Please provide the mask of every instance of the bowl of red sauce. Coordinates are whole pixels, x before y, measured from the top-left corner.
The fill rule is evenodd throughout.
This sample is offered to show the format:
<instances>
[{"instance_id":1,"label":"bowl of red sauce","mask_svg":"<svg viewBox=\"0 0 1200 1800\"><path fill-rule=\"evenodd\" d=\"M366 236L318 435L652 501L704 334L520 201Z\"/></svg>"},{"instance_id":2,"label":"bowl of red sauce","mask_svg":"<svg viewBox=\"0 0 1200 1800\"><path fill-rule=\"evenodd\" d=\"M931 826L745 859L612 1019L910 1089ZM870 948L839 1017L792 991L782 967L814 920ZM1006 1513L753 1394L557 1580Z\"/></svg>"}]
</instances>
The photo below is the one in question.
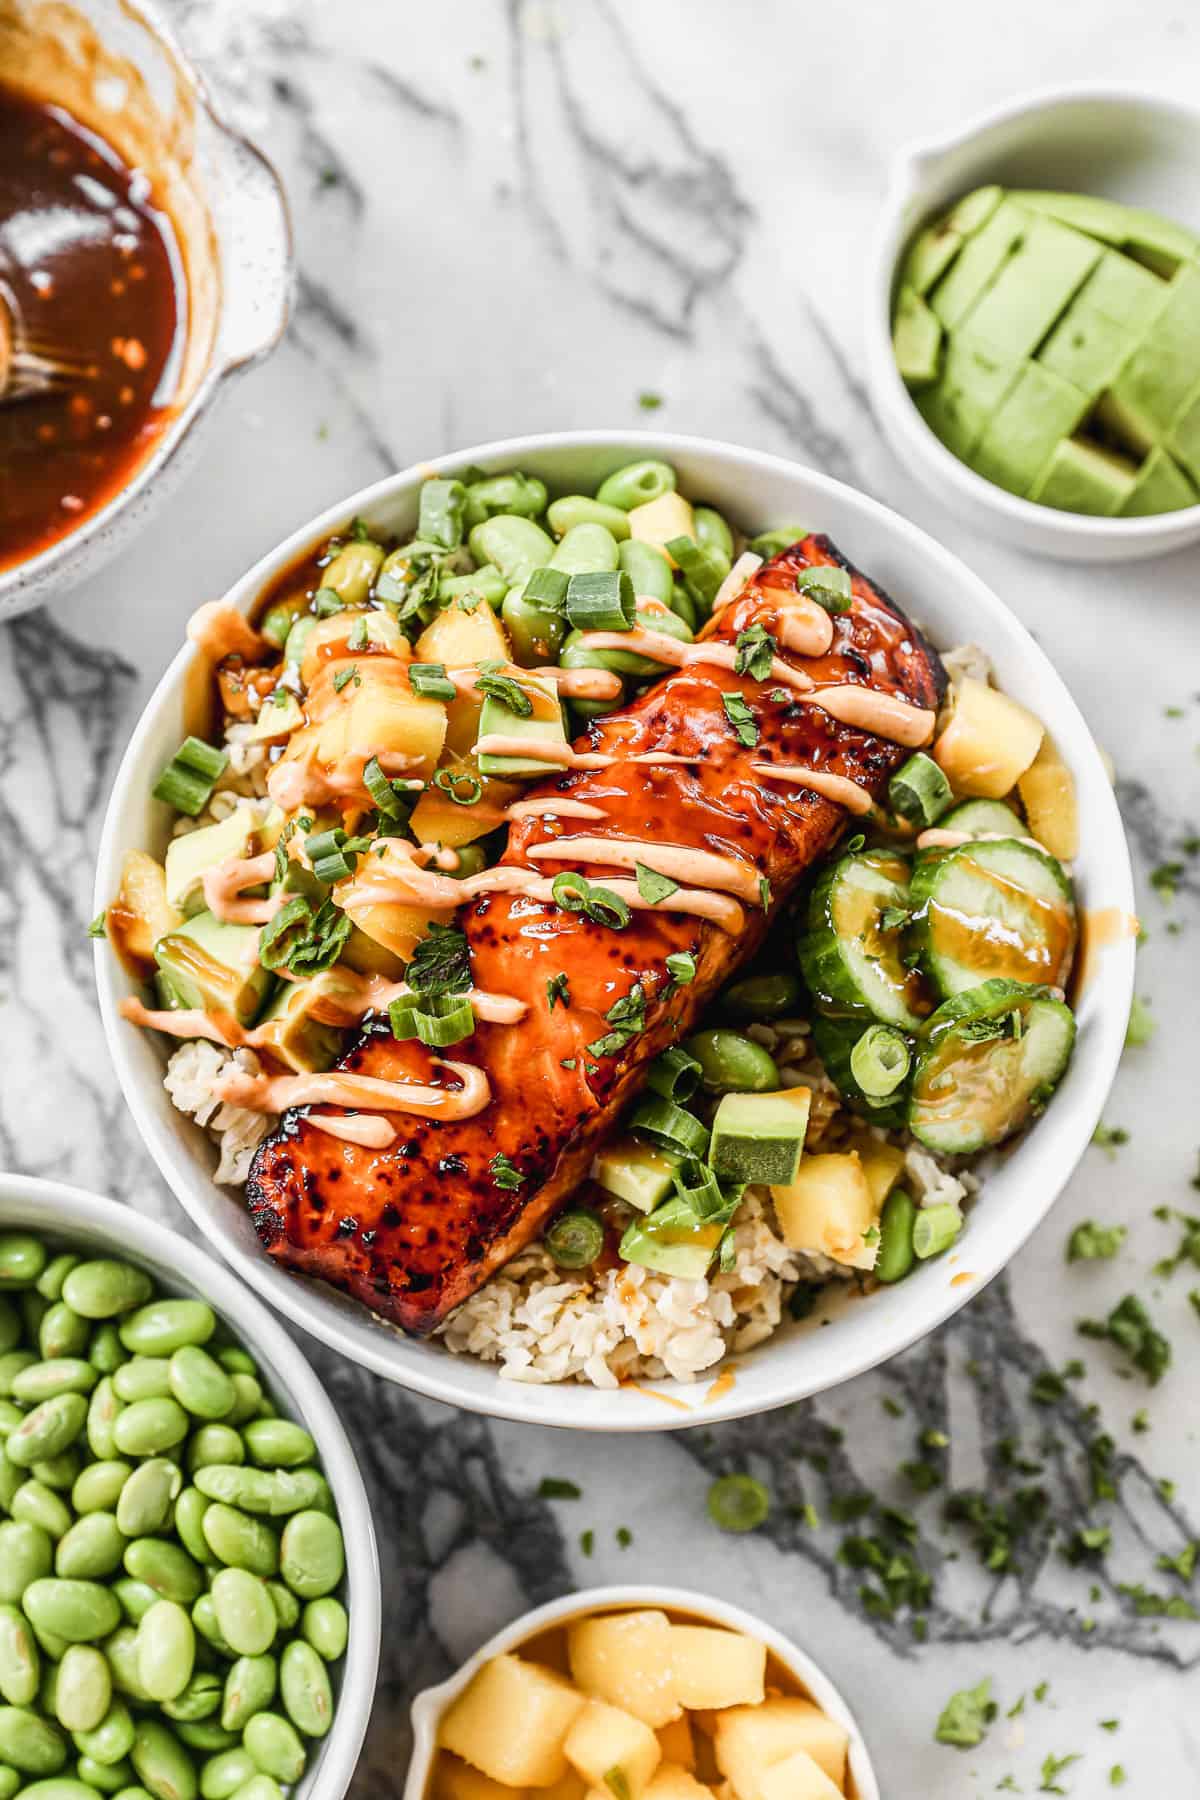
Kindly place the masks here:
<instances>
[{"instance_id":1,"label":"bowl of red sauce","mask_svg":"<svg viewBox=\"0 0 1200 1800\"><path fill-rule=\"evenodd\" d=\"M161 23L126 0L73 0L50 9L34 0L0 0L0 618L13 616L91 572L133 532L177 477L195 443L196 427L230 377L270 351L285 327L291 283L291 230L280 180L262 155L217 115L196 72Z\"/></svg>"}]
</instances>

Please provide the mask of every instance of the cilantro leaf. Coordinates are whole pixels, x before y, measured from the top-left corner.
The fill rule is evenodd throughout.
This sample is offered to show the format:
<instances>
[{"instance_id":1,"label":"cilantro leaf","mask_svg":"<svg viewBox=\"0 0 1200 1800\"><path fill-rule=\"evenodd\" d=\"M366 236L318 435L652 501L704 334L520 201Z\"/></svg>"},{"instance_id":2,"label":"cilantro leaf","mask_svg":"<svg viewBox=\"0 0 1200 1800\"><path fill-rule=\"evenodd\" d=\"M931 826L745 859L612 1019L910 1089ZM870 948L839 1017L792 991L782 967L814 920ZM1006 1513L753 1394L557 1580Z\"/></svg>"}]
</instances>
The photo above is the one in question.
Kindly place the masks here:
<instances>
[{"instance_id":1,"label":"cilantro leaf","mask_svg":"<svg viewBox=\"0 0 1200 1800\"><path fill-rule=\"evenodd\" d=\"M465 933L455 926L430 923L426 936L417 943L406 972L406 979L414 993L424 997L465 991L472 986L468 945Z\"/></svg>"},{"instance_id":2,"label":"cilantro leaf","mask_svg":"<svg viewBox=\"0 0 1200 1800\"><path fill-rule=\"evenodd\" d=\"M735 648L735 673L750 676L753 680L764 681L770 676L777 646L774 638L759 621L737 634Z\"/></svg>"},{"instance_id":3,"label":"cilantro leaf","mask_svg":"<svg viewBox=\"0 0 1200 1800\"><path fill-rule=\"evenodd\" d=\"M738 693L725 693L722 697L724 711L729 722L733 727L738 740L743 746L752 747L759 742L759 729L750 708L744 696Z\"/></svg>"},{"instance_id":4,"label":"cilantro leaf","mask_svg":"<svg viewBox=\"0 0 1200 1800\"><path fill-rule=\"evenodd\" d=\"M961 1748L974 1748L984 1740L987 1728L996 1717L997 1707L991 1696L991 1680L988 1676L975 1687L961 1690L953 1694L946 1704L938 1720L934 1735L935 1741Z\"/></svg>"},{"instance_id":5,"label":"cilantro leaf","mask_svg":"<svg viewBox=\"0 0 1200 1800\"><path fill-rule=\"evenodd\" d=\"M640 897L652 905L656 905L679 890L679 883L640 862L635 862L635 873L637 886Z\"/></svg>"},{"instance_id":6,"label":"cilantro leaf","mask_svg":"<svg viewBox=\"0 0 1200 1800\"><path fill-rule=\"evenodd\" d=\"M525 1182L525 1176L503 1152L497 1152L490 1161L489 1168L493 1182L496 1187L506 1190L516 1190Z\"/></svg>"},{"instance_id":7,"label":"cilantro leaf","mask_svg":"<svg viewBox=\"0 0 1200 1800\"><path fill-rule=\"evenodd\" d=\"M1127 1236L1127 1227L1120 1225L1104 1226L1089 1220L1080 1223L1071 1234L1068 1240L1066 1258L1068 1262L1083 1260L1109 1260L1115 1257L1121 1248Z\"/></svg>"}]
</instances>

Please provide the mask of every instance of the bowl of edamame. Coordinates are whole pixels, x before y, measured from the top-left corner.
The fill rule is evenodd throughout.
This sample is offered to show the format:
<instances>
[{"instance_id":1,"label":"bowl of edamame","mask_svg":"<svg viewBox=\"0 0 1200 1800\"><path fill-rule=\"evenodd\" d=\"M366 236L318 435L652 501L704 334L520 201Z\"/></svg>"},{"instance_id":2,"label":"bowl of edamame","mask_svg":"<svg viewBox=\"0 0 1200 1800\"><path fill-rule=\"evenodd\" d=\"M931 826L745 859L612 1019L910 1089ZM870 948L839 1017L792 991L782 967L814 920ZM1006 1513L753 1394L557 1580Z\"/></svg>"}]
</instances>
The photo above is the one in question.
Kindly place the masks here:
<instances>
[{"instance_id":1,"label":"bowl of edamame","mask_svg":"<svg viewBox=\"0 0 1200 1800\"><path fill-rule=\"evenodd\" d=\"M352 1451L327 1397L286 1332L228 1270L175 1233L113 1202L55 1182L0 1176L0 1796L84 1800L124 1790L127 1800L338 1800L349 1785L371 1710L379 1653L379 1571L369 1507Z\"/></svg>"},{"instance_id":2,"label":"bowl of edamame","mask_svg":"<svg viewBox=\"0 0 1200 1800\"><path fill-rule=\"evenodd\" d=\"M127 748L104 825L97 878L97 977L109 1047L135 1121L182 1205L242 1275L287 1316L365 1366L436 1398L501 1416L586 1429L663 1430L782 1405L849 1378L922 1337L1004 1266L1061 1189L1097 1123L1123 1044L1133 972L1132 883L1120 817L1095 743L1055 670L1007 609L970 571L907 521L820 474L750 450L659 434L583 432L489 444L421 464L340 501L266 556L221 601L204 604ZM999 892L1022 894L1018 926L994 916ZM1086 956L1088 919L1099 919L1108 947Z\"/></svg>"}]
</instances>

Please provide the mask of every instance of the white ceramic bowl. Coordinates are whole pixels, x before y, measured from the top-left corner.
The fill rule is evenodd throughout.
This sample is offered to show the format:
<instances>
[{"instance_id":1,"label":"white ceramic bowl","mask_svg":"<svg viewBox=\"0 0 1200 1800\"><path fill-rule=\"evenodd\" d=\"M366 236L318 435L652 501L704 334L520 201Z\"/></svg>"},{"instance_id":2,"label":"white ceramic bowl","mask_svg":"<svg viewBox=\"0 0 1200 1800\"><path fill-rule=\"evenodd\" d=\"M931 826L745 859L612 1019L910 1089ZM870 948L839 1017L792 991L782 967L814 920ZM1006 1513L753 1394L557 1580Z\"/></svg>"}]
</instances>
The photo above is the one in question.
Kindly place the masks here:
<instances>
[{"instance_id":1,"label":"white ceramic bowl","mask_svg":"<svg viewBox=\"0 0 1200 1800\"><path fill-rule=\"evenodd\" d=\"M116 1202L56 1182L0 1173L0 1230L36 1230L64 1247L90 1254L117 1255L146 1269L166 1292L203 1297L253 1355L280 1412L303 1423L313 1437L337 1505L346 1551L345 1603L351 1623L347 1649L337 1680L335 1721L293 1794L293 1800L342 1800L354 1773L374 1700L380 1645L380 1573L369 1501L354 1455L334 1407L290 1335L228 1268L178 1234Z\"/></svg>"},{"instance_id":2,"label":"white ceramic bowl","mask_svg":"<svg viewBox=\"0 0 1200 1800\"><path fill-rule=\"evenodd\" d=\"M914 231L964 193L987 183L1086 193L1152 209L1183 225L1200 231L1200 112L1190 103L1116 84L1059 87L1041 91L978 116L952 135L911 145L896 161L875 238L866 288L866 371L875 412L896 455L943 501L980 528L1025 550L1063 559L1115 562L1163 554L1200 539L1200 505L1157 516L1121 520L1064 512L1019 498L972 471L938 439L919 414L897 370L891 344L891 311L898 263Z\"/></svg>"},{"instance_id":3,"label":"white ceramic bowl","mask_svg":"<svg viewBox=\"0 0 1200 1800\"><path fill-rule=\"evenodd\" d=\"M149 452L108 502L85 515L76 529L37 554L0 571L0 619L17 615L93 572L135 533L176 484L197 444L199 425L230 378L271 351L285 329L291 293L291 229L279 176L261 153L218 115L199 76L164 23L133 0L63 0L51 10L38 0L0 0L0 58L38 98L53 100L115 147L129 166L147 172L173 223L187 282L188 312L177 381L164 425Z\"/></svg>"},{"instance_id":4,"label":"white ceramic bowl","mask_svg":"<svg viewBox=\"0 0 1200 1800\"><path fill-rule=\"evenodd\" d=\"M761 1640L815 1703L849 1732L847 1800L879 1800L880 1791L863 1736L850 1709L833 1683L804 1651L765 1622L731 1604L689 1590L646 1586L592 1588L560 1598L522 1616L486 1642L450 1679L417 1695L411 1708L415 1743L402 1800L425 1800L441 1717L483 1664L498 1655L516 1650L543 1632L594 1612L653 1607L688 1616L688 1621L725 1627Z\"/></svg>"},{"instance_id":5,"label":"white ceramic bowl","mask_svg":"<svg viewBox=\"0 0 1200 1800\"><path fill-rule=\"evenodd\" d=\"M595 1430L658 1430L765 1410L830 1387L886 1359L939 1324L1006 1264L1061 1191L1097 1124L1123 1045L1132 987L1134 948L1130 939L1105 953L1078 1010L1079 1042L1067 1077L1043 1119L997 1163L953 1256L926 1262L905 1281L845 1307L823 1330L792 1325L739 1361L736 1379L705 1404L703 1386L607 1392L577 1385L541 1387L502 1380L494 1366L447 1354L438 1344L409 1339L326 1287L289 1273L260 1249L250 1218L235 1193L213 1184L213 1145L170 1101L162 1085L164 1043L120 1019L117 1004L135 985L106 945L97 944L97 975L105 1029L123 1091L148 1147L182 1204L210 1239L260 1293L307 1330L377 1372L438 1399L493 1415ZM746 529L803 521L830 534L844 554L868 572L945 647L974 639L990 653L1001 685L1044 719L1076 777L1084 848L1075 869L1083 907L1134 909L1130 865L1117 807L1095 743L1058 674L1021 624L971 571L912 524L830 478L775 457L701 440L647 433L588 432L519 439L477 447L391 476L339 502L268 554L230 592L245 610L277 572L354 516L406 537L413 529L419 485L429 472L523 467L559 492L592 491L605 474L638 456L661 455L676 465L683 491L709 500ZM185 684L193 653L183 649L149 701L119 769L101 837L95 904L98 910L115 895L125 852L140 847L162 854L168 823L165 808L150 797L153 781L184 735Z\"/></svg>"}]
</instances>

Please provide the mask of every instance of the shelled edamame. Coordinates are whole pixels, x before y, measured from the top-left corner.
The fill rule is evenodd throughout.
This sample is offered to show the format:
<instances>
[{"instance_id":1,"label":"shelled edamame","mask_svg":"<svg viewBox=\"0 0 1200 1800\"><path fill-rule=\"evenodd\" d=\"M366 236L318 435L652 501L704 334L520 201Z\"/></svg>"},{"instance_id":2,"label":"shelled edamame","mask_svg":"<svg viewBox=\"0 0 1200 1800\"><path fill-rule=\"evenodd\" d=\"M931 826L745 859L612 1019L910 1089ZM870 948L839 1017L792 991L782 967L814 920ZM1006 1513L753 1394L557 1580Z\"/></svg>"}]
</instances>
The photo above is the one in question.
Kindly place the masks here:
<instances>
[{"instance_id":1,"label":"shelled edamame","mask_svg":"<svg viewBox=\"0 0 1200 1800\"><path fill-rule=\"evenodd\" d=\"M203 1300L161 1294L146 1271L120 1259L57 1251L35 1233L0 1232L0 1800L88 1800L100 1791L140 1800L277 1800L300 1776L334 1719L334 1670L348 1642L348 1616L338 1595L345 1567L341 1531L313 1439L301 1424L276 1415L252 1359Z\"/></svg>"}]
</instances>

